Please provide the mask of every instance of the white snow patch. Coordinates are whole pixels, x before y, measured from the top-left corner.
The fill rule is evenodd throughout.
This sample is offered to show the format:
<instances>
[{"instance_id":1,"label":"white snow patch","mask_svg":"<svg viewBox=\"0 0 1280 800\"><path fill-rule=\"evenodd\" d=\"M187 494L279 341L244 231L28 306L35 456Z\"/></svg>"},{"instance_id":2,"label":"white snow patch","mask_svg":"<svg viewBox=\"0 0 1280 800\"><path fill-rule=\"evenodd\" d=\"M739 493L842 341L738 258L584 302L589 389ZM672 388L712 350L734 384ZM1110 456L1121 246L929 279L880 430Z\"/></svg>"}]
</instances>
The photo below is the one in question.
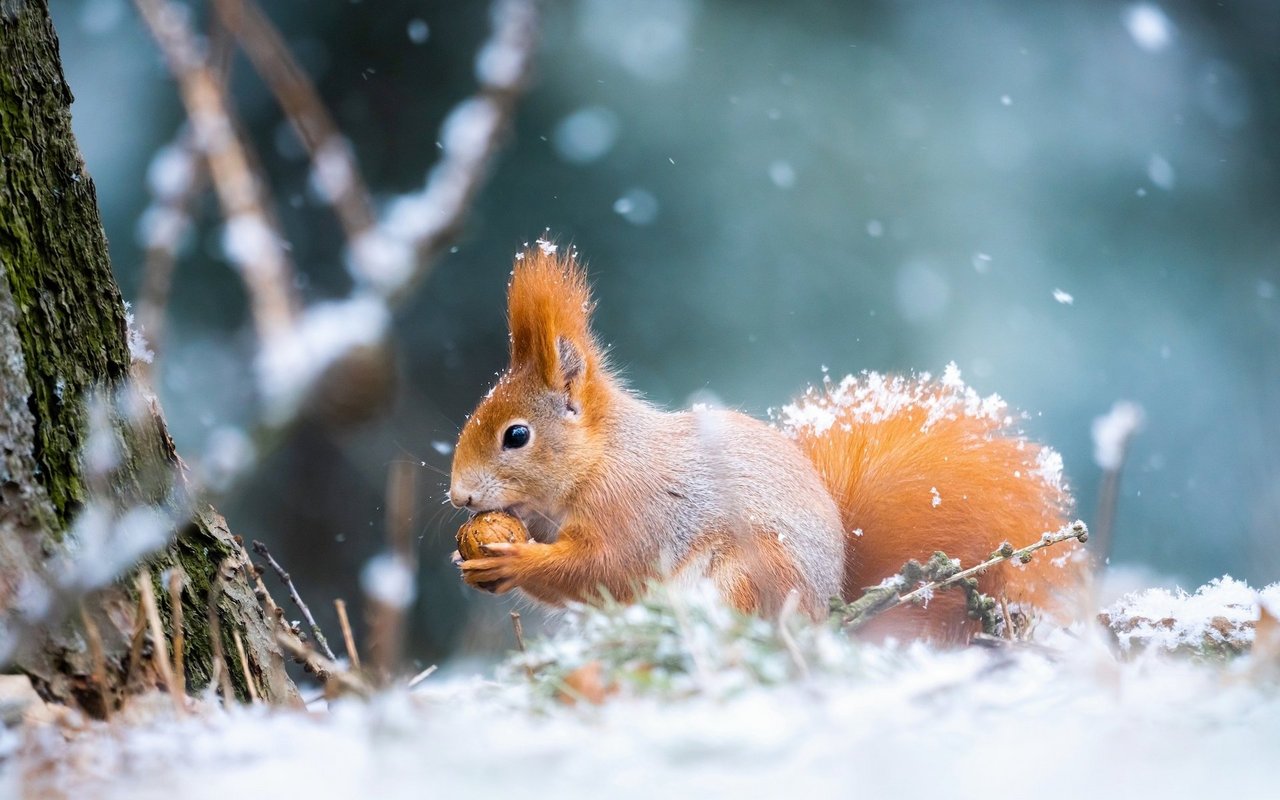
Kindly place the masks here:
<instances>
[{"instance_id":1,"label":"white snow patch","mask_svg":"<svg viewBox=\"0 0 1280 800\"><path fill-rule=\"evenodd\" d=\"M558 124L552 134L552 143L558 155L566 161L576 164L588 164L599 160L611 151L617 139L619 128L619 122L616 113L606 108L592 105L573 112Z\"/></svg>"},{"instance_id":2,"label":"white snow patch","mask_svg":"<svg viewBox=\"0 0 1280 800\"><path fill-rule=\"evenodd\" d=\"M260 215L245 213L235 215L228 220L223 231L222 242L224 251L228 259L241 271L250 271L264 260L279 258L280 244L274 231Z\"/></svg>"},{"instance_id":3,"label":"white snow patch","mask_svg":"<svg viewBox=\"0 0 1280 800\"><path fill-rule=\"evenodd\" d=\"M1152 154L1148 161L1147 172L1149 178L1155 186L1166 191L1172 191L1176 183L1176 173L1171 163L1159 154Z\"/></svg>"},{"instance_id":4,"label":"white snow patch","mask_svg":"<svg viewBox=\"0 0 1280 800\"><path fill-rule=\"evenodd\" d=\"M1259 619L1260 605L1265 602L1269 610L1280 609L1280 583L1272 584L1260 591L1252 589L1244 582L1225 576L1214 580L1190 594L1181 589L1153 588L1126 595L1106 610L1111 626L1123 648L1129 649L1137 645L1152 646L1166 650L1174 650L1181 647L1198 648L1207 643L1220 643L1228 641L1252 642L1254 637L1253 623Z\"/></svg>"},{"instance_id":5,"label":"white snow patch","mask_svg":"<svg viewBox=\"0 0 1280 800\"><path fill-rule=\"evenodd\" d=\"M1123 17L1124 24L1133 40L1142 48L1151 52L1157 52L1166 49L1172 42L1175 31L1173 23L1160 7L1152 3L1139 3L1126 8Z\"/></svg>"},{"instance_id":6,"label":"white snow patch","mask_svg":"<svg viewBox=\"0 0 1280 800\"><path fill-rule=\"evenodd\" d=\"M172 202L187 192L195 176L196 166L190 150L182 145L172 143L162 147L155 152L148 166L146 177L151 194L158 200Z\"/></svg>"},{"instance_id":7,"label":"white snow patch","mask_svg":"<svg viewBox=\"0 0 1280 800\"><path fill-rule=\"evenodd\" d=\"M390 322L390 312L382 299L365 294L356 294L346 300L316 303L309 308L291 329L264 340L256 364L259 385L268 408L267 417L274 419L285 419L319 376L333 363L357 347L377 345L381 340Z\"/></svg>"},{"instance_id":8,"label":"white snow patch","mask_svg":"<svg viewBox=\"0 0 1280 800\"><path fill-rule=\"evenodd\" d=\"M428 39L430 34L430 28L426 21L419 18L414 18L408 24L406 30L408 37L412 43L420 45L425 43Z\"/></svg>"},{"instance_id":9,"label":"white snow patch","mask_svg":"<svg viewBox=\"0 0 1280 800\"><path fill-rule=\"evenodd\" d=\"M658 201L652 193L644 189L636 187L628 190L613 203L613 211L621 216L628 222L634 225L641 226L651 224L656 218L659 208Z\"/></svg>"},{"instance_id":10,"label":"white snow patch","mask_svg":"<svg viewBox=\"0 0 1280 800\"><path fill-rule=\"evenodd\" d=\"M796 174L794 169L788 161L784 160L776 160L769 165L768 172L769 176L774 185L779 188L788 189L794 186L796 179Z\"/></svg>"},{"instance_id":11,"label":"white snow patch","mask_svg":"<svg viewBox=\"0 0 1280 800\"><path fill-rule=\"evenodd\" d=\"M867 371L858 376L847 375L837 383L825 379L821 389L811 388L798 400L781 408L778 417L784 432L794 435L801 433L820 435L836 424L843 426L873 424L916 409L923 409L927 413L920 429L927 430L941 420L965 417L984 419L1002 426L1012 422L1005 402L996 394L983 397L962 381L958 367L948 364L941 382L934 382L927 373L912 377L889 376Z\"/></svg>"},{"instance_id":12,"label":"white snow patch","mask_svg":"<svg viewBox=\"0 0 1280 800\"><path fill-rule=\"evenodd\" d=\"M415 576L410 564L397 555L384 553L373 557L365 565L360 574L360 584L365 595L393 608L405 609L412 603L416 595Z\"/></svg>"},{"instance_id":13,"label":"white snow patch","mask_svg":"<svg viewBox=\"0 0 1280 800\"><path fill-rule=\"evenodd\" d=\"M348 142L339 135L327 139L318 147L314 157L309 181L312 190L324 201L331 204L335 203L351 188L354 175L353 170L354 157Z\"/></svg>"},{"instance_id":14,"label":"white snow patch","mask_svg":"<svg viewBox=\"0 0 1280 800\"><path fill-rule=\"evenodd\" d=\"M1091 426L1091 431L1094 448L1093 454L1095 463L1104 470L1117 470L1121 465L1128 442L1142 426L1144 419L1144 413L1141 405L1128 401L1117 401L1108 413L1094 419Z\"/></svg>"},{"instance_id":15,"label":"white snow patch","mask_svg":"<svg viewBox=\"0 0 1280 800\"><path fill-rule=\"evenodd\" d=\"M1052 293L1054 300L1060 304L1069 305L1073 305L1074 301L1073 295L1059 288L1055 288Z\"/></svg>"},{"instance_id":16,"label":"white snow patch","mask_svg":"<svg viewBox=\"0 0 1280 800\"><path fill-rule=\"evenodd\" d=\"M939 491L936 487L931 487L930 491L931 497L931 505L935 508L941 505L942 501Z\"/></svg>"},{"instance_id":17,"label":"white snow patch","mask_svg":"<svg viewBox=\"0 0 1280 800\"><path fill-rule=\"evenodd\" d=\"M132 362L152 363L155 354L149 349L143 332L140 325L138 325L132 312L130 303L126 302L124 304L127 329L127 342Z\"/></svg>"},{"instance_id":18,"label":"white snow patch","mask_svg":"<svg viewBox=\"0 0 1280 800\"><path fill-rule=\"evenodd\" d=\"M164 696L156 695L153 713L113 723L84 722L69 736L56 726L30 728L1 762L3 786L20 786L33 796L226 798L251 787L260 796L417 800L428 786L433 797L524 796L575 798L905 796L936 796L939 788L921 781L922 764L958 800L1011 796L1061 800L1147 796L1164 798L1271 797L1275 792L1274 754L1280 747L1280 696L1265 682L1242 680L1237 669L1164 656L1120 660L1085 630L1039 648L941 650L924 646L860 645L826 634L805 651L813 677L767 686L754 682L731 684L726 692L695 691L669 698L622 693L600 706L539 703L521 677L494 682L464 675L429 681L415 694L392 690L364 703L347 700L313 713L258 705L173 715ZM696 681L726 682L732 670L703 625L686 630L682 647L702 650L708 671ZM585 640L566 636L544 651L566 660L584 658ZM491 743L500 729L501 770L476 764L477 743ZM652 624L653 612L638 605L627 610L626 625ZM793 667L783 651L774 663L784 676ZM649 673L654 680L676 680L658 666ZM1236 603L1229 585L1218 602ZM987 770L994 753L1005 768ZM742 656L751 627L733 655Z\"/></svg>"}]
</instances>

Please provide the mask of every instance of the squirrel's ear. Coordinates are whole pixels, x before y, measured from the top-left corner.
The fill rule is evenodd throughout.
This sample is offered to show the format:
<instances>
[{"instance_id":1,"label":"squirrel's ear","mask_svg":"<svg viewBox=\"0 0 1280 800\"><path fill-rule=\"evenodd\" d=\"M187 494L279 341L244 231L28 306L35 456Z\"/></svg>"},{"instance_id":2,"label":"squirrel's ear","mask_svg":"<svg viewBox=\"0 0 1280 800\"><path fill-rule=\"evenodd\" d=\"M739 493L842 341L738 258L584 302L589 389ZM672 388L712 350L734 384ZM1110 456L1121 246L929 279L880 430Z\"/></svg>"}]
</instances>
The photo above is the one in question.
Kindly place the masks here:
<instances>
[{"instance_id":1,"label":"squirrel's ear","mask_svg":"<svg viewBox=\"0 0 1280 800\"><path fill-rule=\"evenodd\" d=\"M587 367L585 355L577 345L562 335L556 338L557 368L554 373L559 384L551 388L563 389L566 395L567 411L574 415L580 414L582 409L582 397Z\"/></svg>"},{"instance_id":2,"label":"squirrel's ear","mask_svg":"<svg viewBox=\"0 0 1280 800\"><path fill-rule=\"evenodd\" d=\"M508 293L508 313L511 336L511 364L513 368L532 368L549 389L568 392L570 409L580 409L584 385L598 361L589 326L589 318L592 304L584 270L572 255L558 255L555 247L548 242L540 242L538 247L527 249L518 255Z\"/></svg>"}]
</instances>

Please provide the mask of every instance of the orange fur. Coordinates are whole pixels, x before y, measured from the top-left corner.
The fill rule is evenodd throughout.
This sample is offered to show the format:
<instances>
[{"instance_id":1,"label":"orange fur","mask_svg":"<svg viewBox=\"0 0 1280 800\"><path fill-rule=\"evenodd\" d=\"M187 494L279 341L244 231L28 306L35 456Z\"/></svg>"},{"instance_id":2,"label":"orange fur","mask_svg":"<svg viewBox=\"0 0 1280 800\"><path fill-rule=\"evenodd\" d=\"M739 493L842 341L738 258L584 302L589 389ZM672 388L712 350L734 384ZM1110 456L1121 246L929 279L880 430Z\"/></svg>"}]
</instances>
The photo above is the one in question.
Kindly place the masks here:
<instances>
[{"instance_id":1,"label":"orange fur","mask_svg":"<svg viewBox=\"0 0 1280 800\"><path fill-rule=\"evenodd\" d=\"M950 376L939 382L872 376L810 395L788 411L790 435L732 411L662 412L630 393L611 375L590 330L591 299L584 271L573 256L541 244L518 255L509 288L510 366L464 427L455 454L450 498L473 511L504 509L520 516L530 530L531 542L490 546L490 556L462 562L463 577L473 585L495 585L500 593L517 588L550 605L597 599L602 590L621 600L632 600L647 579L710 580L727 602L743 610L774 614L795 591L803 611L820 618L835 593L850 599L899 570L904 562L940 550L970 566L984 559L1005 540L1019 547L1064 523L1068 496L1054 481L1043 478L1042 448L1009 431L1002 405L979 399ZM1018 603L1051 606L1054 592L1078 580L1078 564L1051 551L1025 567L1003 564L979 579L983 592ZM906 607L884 616L876 630L962 642L973 632L960 592L942 592L926 608ZM533 430L528 446L506 447L503 433L517 423Z\"/></svg>"},{"instance_id":2,"label":"orange fur","mask_svg":"<svg viewBox=\"0 0 1280 800\"><path fill-rule=\"evenodd\" d=\"M1069 495L1039 461L1045 449L1010 430L1002 405L981 406L971 392L924 380L882 378L871 374L857 383L828 387L823 397L808 400L834 415L826 429L800 425L793 432L838 503L845 529L849 533L843 592L847 599L897 573L908 558L923 561L939 549L968 567L986 560L1006 540L1018 548L1035 542L1043 532L1056 531L1066 523ZM1027 565L1006 562L979 576L979 589L988 595L1043 610L1056 608L1059 594L1079 583L1082 550L1072 541L1044 553ZM944 592L931 599L929 607L904 606L875 622L878 632L928 636L945 640L964 640L978 629L966 616L962 592Z\"/></svg>"},{"instance_id":3,"label":"orange fur","mask_svg":"<svg viewBox=\"0 0 1280 800\"><path fill-rule=\"evenodd\" d=\"M591 367L600 359L589 328L592 303L585 272L573 255L559 255L557 246L540 242L537 246L526 249L519 254L508 289L508 320L510 332L510 357L512 365L534 364L548 381L558 363L557 338L564 338L580 346Z\"/></svg>"}]
</instances>

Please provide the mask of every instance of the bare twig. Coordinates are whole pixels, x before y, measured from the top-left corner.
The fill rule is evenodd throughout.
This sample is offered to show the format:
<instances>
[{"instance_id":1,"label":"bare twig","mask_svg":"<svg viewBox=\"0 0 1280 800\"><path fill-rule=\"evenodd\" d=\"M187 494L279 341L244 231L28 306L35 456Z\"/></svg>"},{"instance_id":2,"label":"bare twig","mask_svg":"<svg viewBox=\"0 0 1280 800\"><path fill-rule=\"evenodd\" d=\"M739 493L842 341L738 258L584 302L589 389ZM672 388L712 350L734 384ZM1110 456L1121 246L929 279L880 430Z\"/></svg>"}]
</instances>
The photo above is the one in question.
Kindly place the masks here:
<instances>
[{"instance_id":1,"label":"bare twig","mask_svg":"<svg viewBox=\"0 0 1280 800\"><path fill-rule=\"evenodd\" d=\"M526 645L523 633L523 628L521 616L518 611L511 611L510 616L518 649L522 654L527 652ZM525 669L527 678L531 681L534 679L534 672L532 666L526 662Z\"/></svg>"},{"instance_id":2,"label":"bare twig","mask_svg":"<svg viewBox=\"0 0 1280 800\"><path fill-rule=\"evenodd\" d=\"M363 581L368 600L370 619L369 653L375 674L382 680L389 680L399 666L403 643L404 616L413 597L416 567L412 543L412 524L414 508L414 484L416 473L411 462L394 462L388 475L386 508L387 517L386 524L389 552L377 557L365 571Z\"/></svg>"},{"instance_id":3,"label":"bare twig","mask_svg":"<svg viewBox=\"0 0 1280 800\"><path fill-rule=\"evenodd\" d=\"M129 656L129 664L122 686L127 692L132 682L141 659L141 653L146 631L146 619L141 598L140 597L135 610L135 626L131 640Z\"/></svg>"},{"instance_id":4,"label":"bare twig","mask_svg":"<svg viewBox=\"0 0 1280 800\"><path fill-rule=\"evenodd\" d=\"M361 668L358 650L355 644L353 633L349 620L345 601L341 599L334 599L335 606L343 636L346 653L352 668L357 671Z\"/></svg>"},{"instance_id":5,"label":"bare twig","mask_svg":"<svg viewBox=\"0 0 1280 800\"><path fill-rule=\"evenodd\" d=\"M1001 563L1016 558L1022 563L1028 563L1038 550L1070 540L1087 541L1089 534L1085 524L1078 520L1054 533L1045 533L1039 541L1018 549L1006 542L985 561L966 569L950 572L944 577L920 582L920 586L909 592L901 593L902 586L917 582L926 568L913 560L906 565L901 573L867 590L861 598L849 604L841 612L843 628L855 629L884 612L905 604L924 601L936 591L961 583ZM909 573L918 577L907 578Z\"/></svg>"},{"instance_id":6,"label":"bare twig","mask_svg":"<svg viewBox=\"0 0 1280 800\"><path fill-rule=\"evenodd\" d=\"M286 588L293 602L299 609L307 623L317 644L322 652L330 661L335 661L336 657L328 644L327 640L309 608L302 599L291 579L290 575L274 558L265 544L260 541L255 540L252 544L254 551L264 558L276 573Z\"/></svg>"},{"instance_id":7,"label":"bare twig","mask_svg":"<svg viewBox=\"0 0 1280 800\"><path fill-rule=\"evenodd\" d=\"M354 240L365 233L373 224L372 202L349 146L330 116L313 84L296 60L276 28L253 0L216 0L214 6L227 28L232 31L262 78L273 93L312 160L314 178L320 193L333 207L348 239Z\"/></svg>"},{"instance_id":8,"label":"bare twig","mask_svg":"<svg viewBox=\"0 0 1280 800\"><path fill-rule=\"evenodd\" d=\"M223 646L220 616L217 609L217 602L221 592L221 581L219 577L210 587L207 608L209 632L212 645L213 657L213 670L219 682L223 698L224 706L234 704L236 699L230 678L230 673Z\"/></svg>"},{"instance_id":9,"label":"bare twig","mask_svg":"<svg viewBox=\"0 0 1280 800\"><path fill-rule=\"evenodd\" d=\"M245 681L250 697L252 703L259 703L259 693L254 679L251 673L247 656L244 646L242 638L238 629L232 629L233 637ZM297 637L287 637L295 641Z\"/></svg>"},{"instance_id":10,"label":"bare twig","mask_svg":"<svg viewBox=\"0 0 1280 800\"><path fill-rule=\"evenodd\" d=\"M152 639L152 660L174 702L176 710L181 714L185 709L185 696L178 691L169 657L168 644L164 634L149 570L143 569L138 573L137 584Z\"/></svg>"},{"instance_id":11,"label":"bare twig","mask_svg":"<svg viewBox=\"0 0 1280 800\"><path fill-rule=\"evenodd\" d=\"M493 32L477 56L476 71L480 86L477 93L454 108L442 126L440 141L443 151L421 192L396 199L373 230L351 243L351 269L359 282L392 301L400 300L422 279L458 234L512 124L517 101L531 78L540 11L538 0L497 0L492 7Z\"/></svg>"},{"instance_id":12,"label":"bare twig","mask_svg":"<svg viewBox=\"0 0 1280 800\"><path fill-rule=\"evenodd\" d=\"M93 679L98 691L103 708L103 715L105 719L110 720L112 712L112 704L110 698L106 675L106 664L103 645L99 628L86 608L82 598L79 604L80 615L88 643L93 667Z\"/></svg>"},{"instance_id":13,"label":"bare twig","mask_svg":"<svg viewBox=\"0 0 1280 800\"><path fill-rule=\"evenodd\" d=\"M170 570L168 583L173 643L173 672L176 689L182 696L186 693L184 660L185 639L182 598L182 583L183 575L179 568L175 567Z\"/></svg>"},{"instance_id":14,"label":"bare twig","mask_svg":"<svg viewBox=\"0 0 1280 800\"><path fill-rule=\"evenodd\" d=\"M412 689L419 685L438 670L438 666L433 664L420 672L409 680L407 684L407 689Z\"/></svg>"},{"instance_id":15,"label":"bare twig","mask_svg":"<svg viewBox=\"0 0 1280 800\"><path fill-rule=\"evenodd\" d=\"M1117 401L1107 413L1094 419L1091 432L1094 443L1094 459L1103 469L1094 524L1094 541L1092 548L1095 568L1102 569L1108 561L1113 545L1113 534L1123 468L1127 460L1131 442L1142 426L1144 414L1143 409L1135 403L1127 401Z\"/></svg>"},{"instance_id":16,"label":"bare twig","mask_svg":"<svg viewBox=\"0 0 1280 800\"><path fill-rule=\"evenodd\" d=\"M361 696L369 696L372 692L371 687L355 673L340 669L338 665L325 657L296 637L277 631L277 642L289 655L305 664L314 672L326 676L326 686L333 682L343 689Z\"/></svg>"},{"instance_id":17,"label":"bare twig","mask_svg":"<svg viewBox=\"0 0 1280 800\"><path fill-rule=\"evenodd\" d=\"M788 595L780 611L777 628L782 641L798 670L801 677L807 680L810 674L807 664L789 627L790 620L794 617L799 605L799 593L793 590Z\"/></svg>"}]
</instances>

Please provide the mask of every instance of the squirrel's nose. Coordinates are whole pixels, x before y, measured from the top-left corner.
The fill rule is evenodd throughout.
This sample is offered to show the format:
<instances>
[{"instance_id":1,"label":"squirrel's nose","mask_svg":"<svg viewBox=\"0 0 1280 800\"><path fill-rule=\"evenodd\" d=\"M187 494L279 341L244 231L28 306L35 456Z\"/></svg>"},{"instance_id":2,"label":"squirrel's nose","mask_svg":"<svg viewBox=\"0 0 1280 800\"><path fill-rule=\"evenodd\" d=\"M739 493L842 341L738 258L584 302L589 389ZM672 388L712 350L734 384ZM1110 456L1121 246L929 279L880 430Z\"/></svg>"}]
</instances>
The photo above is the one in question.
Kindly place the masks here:
<instances>
[{"instance_id":1,"label":"squirrel's nose","mask_svg":"<svg viewBox=\"0 0 1280 800\"><path fill-rule=\"evenodd\" d=\"M449 497L451 504L456 508L469 508L473 504L474 498L472 494L456 486L450 488Z\"/></svg>"}]
</instances>

